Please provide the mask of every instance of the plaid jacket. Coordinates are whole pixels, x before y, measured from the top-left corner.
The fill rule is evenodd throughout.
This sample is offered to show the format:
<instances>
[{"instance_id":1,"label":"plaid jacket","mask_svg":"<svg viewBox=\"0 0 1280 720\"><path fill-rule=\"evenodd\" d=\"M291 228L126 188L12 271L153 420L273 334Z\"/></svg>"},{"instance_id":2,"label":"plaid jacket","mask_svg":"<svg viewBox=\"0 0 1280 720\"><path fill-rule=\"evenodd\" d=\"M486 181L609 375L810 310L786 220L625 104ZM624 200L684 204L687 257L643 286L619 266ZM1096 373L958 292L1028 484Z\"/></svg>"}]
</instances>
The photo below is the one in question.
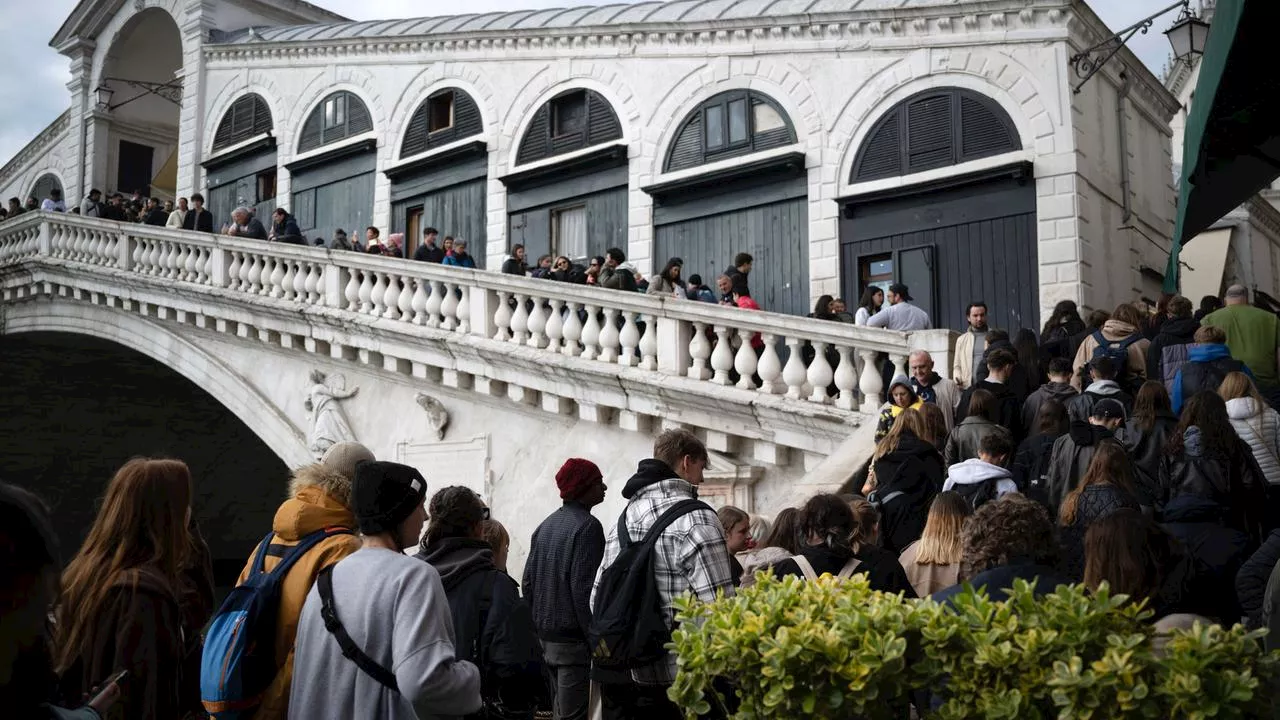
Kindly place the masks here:
<instances>
[{"instance_id":1,"label":"plaid jacket","mask_svg":"<svg viewBox=\"0 0 1280 720\"><path fill-rule=\"evenodd\" d=\"M695 511L678 518L659 536L655 549L656 583L663 600L663 611L669 625L674 625L673 599L681 594L690 593L703 600L713 600L720 589L731 595L733 588L730 561L723 530L715 513L708 509ZM624 511L628 534L633 542L639 542L662 513L682 500L696 498L696 488L682 479L671 478L642 487L631 498ZM670 654L665 660L633 670L633 679L640 685L670 685L675 681L676 657ZM616 521L609 526L604 557L592 591L593 604L602 572L611 565L621 552Z\"/></svg>"}]
</instances>

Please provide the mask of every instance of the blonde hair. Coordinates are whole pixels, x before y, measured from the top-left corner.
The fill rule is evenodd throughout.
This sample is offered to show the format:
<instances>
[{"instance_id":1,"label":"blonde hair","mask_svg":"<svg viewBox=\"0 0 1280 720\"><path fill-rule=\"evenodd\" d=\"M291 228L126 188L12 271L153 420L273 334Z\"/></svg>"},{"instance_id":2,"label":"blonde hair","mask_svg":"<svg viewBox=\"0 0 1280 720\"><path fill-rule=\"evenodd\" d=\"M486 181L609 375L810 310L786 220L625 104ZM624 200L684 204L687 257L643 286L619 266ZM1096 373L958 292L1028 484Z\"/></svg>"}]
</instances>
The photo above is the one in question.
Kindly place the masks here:
<instances>
[{"instance_id":1,"label":"blonde hair","mask_svg":"<svg viewBox=\"0 0 1280 720\"><path fill-rule=\"evenodd\" d=\"M950 491L939 494L932 502L928 514L926 525L916 547L915 563L923 565L952 565L960 562L963 555L962 529L973 511L969 503L957 493Z\"/></svg>"},{"instance_id":2,"label":"blonde hair","mask_svg":"<svg viewBox=\"0 0 1280 720\"><path fill-rule=\"evenodd\" d=\"M888 433L880 441L877 445L873 457L873 462L897 449L903 432L909 430L918 438L924 439L929 434L925 420L920 412L912 408L905 408L895 420Z\"/></svg>"},{"instance_id":3,"label":"blonde hair","mask_svg":"<svg viewBox=\"0 0 1280 720\"><path fill-rule=\"evenodd\" d=\"M510 537L508 532L502 523L493 519L482 520L482 530L483 540L490 545L495 553L499 553L510 546Z\"/></svg>"},{"instance_id":4,"label":"blonde hair","mask_svg":"<svg viewBox=\"0 0 1280 720\"><path fill-rule=\"evenodd\" d=\"M1254 382L1244 372L1234 371L1227 374L1217 390L1218 394L1222 397L1224 401L1243 398L1252 398L1255 403L1255 410L1260 414L1267 405L1261 396Z\"/></svg>"}]
</instances>

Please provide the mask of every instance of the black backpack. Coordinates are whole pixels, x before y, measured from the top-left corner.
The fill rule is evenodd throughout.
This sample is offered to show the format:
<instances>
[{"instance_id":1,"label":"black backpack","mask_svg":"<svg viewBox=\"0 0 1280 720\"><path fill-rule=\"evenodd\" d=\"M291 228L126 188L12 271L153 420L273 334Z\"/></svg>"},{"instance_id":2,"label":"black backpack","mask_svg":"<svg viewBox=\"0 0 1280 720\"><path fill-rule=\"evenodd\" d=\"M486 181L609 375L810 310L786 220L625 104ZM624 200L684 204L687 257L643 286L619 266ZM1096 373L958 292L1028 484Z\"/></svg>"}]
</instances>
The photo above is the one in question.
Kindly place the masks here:
<instances>
[{"instance_id":1,"label":"black backpack","mask_svg":"<svg viewBox=\"0 0 1280 720\"><path fill-rule=\"evenodd\" d=\"M659 535L678 518L700 509L712 509L701 501L687 499L676 503L658 518L639 543L633 543L626 529L626 510L620 516L617 527L620 552L616 559L601 575L596 594L588 636L594 663L598 667L615 670L624 670L651 664L668 656L665 646L671 639L671 631L663 612L663 603L655 577L654 548Z\"/></svg>"},{"instance_id":2,"label":"black backpack","mask_svg":"<svg viewBox=\"0 0 1280 720\"><path fill-rule=\"evenodd\" d=\"M988 478L979 483L965 484L956 483L951 489L967 501L974 510L997 497L998 485L998 480L994 478Z\"/></svg>"}]
</instances>

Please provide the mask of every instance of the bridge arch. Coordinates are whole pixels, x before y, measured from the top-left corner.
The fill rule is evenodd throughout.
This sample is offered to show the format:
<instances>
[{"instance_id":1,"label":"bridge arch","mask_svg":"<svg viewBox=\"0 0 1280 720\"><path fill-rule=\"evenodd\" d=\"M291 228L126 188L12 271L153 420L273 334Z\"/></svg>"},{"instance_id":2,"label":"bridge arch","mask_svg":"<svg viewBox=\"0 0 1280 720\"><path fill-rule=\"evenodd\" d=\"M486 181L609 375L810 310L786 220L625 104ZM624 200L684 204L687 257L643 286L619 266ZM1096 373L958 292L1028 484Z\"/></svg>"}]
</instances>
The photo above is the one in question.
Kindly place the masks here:
<instances>
[{"instance_id":1,"label":"bridge arch","mask_svg":"<svg viewBox=\"0 0 1280 720\"><path fill-rule=\"evenodd\" d=\"M303 433L261 393L216 357L162 325L136 314L89 303L60 301L56 299L52 302L29 302L6 306L0 324L0 334L7 335L41 332L55 332L84 335L106 340L135 350L178 373L201 388L230 411L289 467L298 467L313 462Z\"/></svg>"}]
</instances>

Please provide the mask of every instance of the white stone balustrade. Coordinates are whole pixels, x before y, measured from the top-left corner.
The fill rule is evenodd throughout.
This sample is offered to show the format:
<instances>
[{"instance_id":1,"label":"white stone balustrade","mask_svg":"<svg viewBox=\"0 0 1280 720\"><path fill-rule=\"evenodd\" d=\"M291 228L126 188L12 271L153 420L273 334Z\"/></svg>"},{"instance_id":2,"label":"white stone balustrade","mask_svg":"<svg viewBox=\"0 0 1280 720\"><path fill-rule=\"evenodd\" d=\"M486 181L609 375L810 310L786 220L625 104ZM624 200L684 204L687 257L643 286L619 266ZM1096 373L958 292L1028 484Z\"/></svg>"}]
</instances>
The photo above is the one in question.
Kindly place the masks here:
<instances>
[{"instance_id":1,"label":"white stone balustrade","mask_svg":"<svg viewBox=\"0 0 1280 720\"><path fill-rule=\"evenodd\" d=\"M883 382L876 362L888 362L905 373L907 354L914 349L930 350L938 368L950 367L950 331L903 333L676 299L311 247L278 244L37 211L0 224L0 267L30 261L86 266L160 283L187 283L249 303L293 303L394 325L405 333L450 331L605 365L628 367L730 387L732 391L773 395L848 411L875 412L882 402Z\"/></svg>"}]
</instances>

